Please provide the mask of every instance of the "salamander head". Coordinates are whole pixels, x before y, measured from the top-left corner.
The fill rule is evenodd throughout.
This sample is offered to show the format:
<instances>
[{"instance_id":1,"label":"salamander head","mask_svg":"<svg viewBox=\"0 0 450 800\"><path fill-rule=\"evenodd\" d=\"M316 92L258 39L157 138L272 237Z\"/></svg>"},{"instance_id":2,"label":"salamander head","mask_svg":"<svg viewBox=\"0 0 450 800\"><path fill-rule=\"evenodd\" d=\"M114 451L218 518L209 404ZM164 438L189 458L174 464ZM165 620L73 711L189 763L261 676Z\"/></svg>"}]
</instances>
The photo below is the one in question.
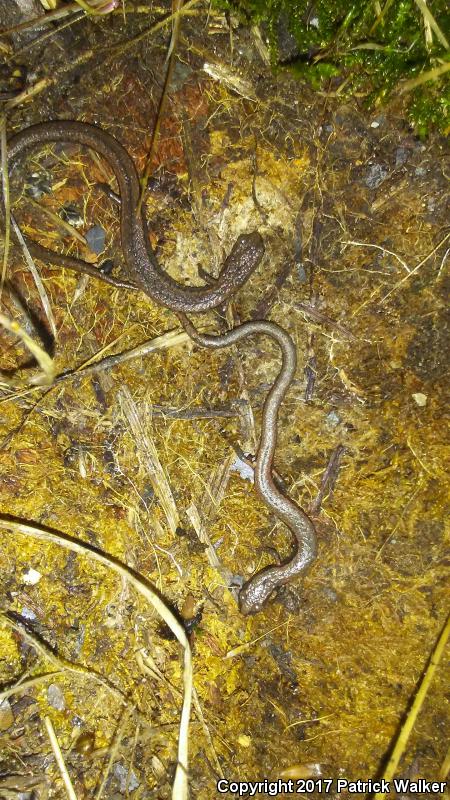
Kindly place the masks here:
<instances>
[{"instance_id":1,"label":"salamander head","mask_svg":"<svg viewBox=\"0 0 450 800\"><path fill-rule=\"evenodd\" d=\"M267 602L280 583L279 568L272 566L259 572L251 578L244 584L239 592L238 599L240 612L245 615L254 615L262 611Z\"/></svg>"}]
</instances>

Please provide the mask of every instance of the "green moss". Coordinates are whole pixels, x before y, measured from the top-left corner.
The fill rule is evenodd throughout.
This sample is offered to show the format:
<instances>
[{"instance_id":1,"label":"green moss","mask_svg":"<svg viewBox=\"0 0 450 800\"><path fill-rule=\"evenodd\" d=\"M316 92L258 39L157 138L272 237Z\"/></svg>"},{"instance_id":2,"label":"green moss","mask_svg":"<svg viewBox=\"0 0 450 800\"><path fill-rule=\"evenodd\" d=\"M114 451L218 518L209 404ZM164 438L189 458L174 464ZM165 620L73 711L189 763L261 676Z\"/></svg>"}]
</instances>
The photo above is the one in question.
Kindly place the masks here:
<instances>
[{"instance_id":1,"label":"green moss","mask_svg":"<svg viewBox=\"0 0 450 800\"><path fill-rule=\"evenodd\" d=\"M350 5L344 0L259 0L215 0L215 6L232 10L246 20L263 24L267 34L274 64L281 68L288 68L311 81L313 86L327 85L331 90L346 81L345 90L347 95L357 91L364 94L369 107L374 107L386 100L396 91L401 81L409 80L437 66L449 56L445 47L433 31L431 43L426 41L424 18L415 0L381 0L380 5L382 11L378 18L373 0L355 0ZM407 95L409 117L420 135L426 135L432 128L448 133L450 122L449 98L450 86L450 72L435 80L428 82ZM428 7L446 40L450 41L450 17L446 0L429 0ZM297 45L297 55L290 56L284 65L280 46L280 21L293 36Z\"/></svg>"}]
</instances>

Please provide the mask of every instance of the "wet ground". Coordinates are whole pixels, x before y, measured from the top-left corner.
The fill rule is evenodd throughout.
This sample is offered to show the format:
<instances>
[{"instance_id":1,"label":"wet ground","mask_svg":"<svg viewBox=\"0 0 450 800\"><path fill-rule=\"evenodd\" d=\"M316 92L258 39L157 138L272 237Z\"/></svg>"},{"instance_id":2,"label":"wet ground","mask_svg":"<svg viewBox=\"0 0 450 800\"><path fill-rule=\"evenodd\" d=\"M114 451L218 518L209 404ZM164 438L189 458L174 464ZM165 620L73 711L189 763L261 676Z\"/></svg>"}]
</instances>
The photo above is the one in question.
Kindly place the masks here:
<instances>
[{"instance_id":1,"label":"wet ground","mask_svg":"<svg viewBox=\"0 0 450 800\"><path fill-rule=\"evenodd\" d=\"M296 378L281 411L276 465L289 493L313 518L319 539L319 556L308 574L283 590L265 612L251 619L240 616L233 587L260 567L290 554L291 537L256 497L243 456L256 452L262 403L280 367L277 348L262 337L217 354L166 338L151 354L63 381L46 390L28 387L30 353L10 333L2 333L4 387L0 410L1 513L73 535L121 559L158 586L164 596L192 625L194 679L204 720L193 714L190 738L190 793L199 800L215 797L218 777L234 780L323 777L367 780L379 776L446 619L448 602L448 540L445 529L445 380L448 369L448 144L441 138L419 141L404 121L399 104L370 113L360 104L308 88L284 71L272 72L258 31L228 26L224 17L197 9L183 20L176 61L155 147L146 202L151 241L163 266L181 282L201 284L202 269L214 275L239 234L258 228L267 247L263 264L227 309L227 323L266 317L286 327L299 349ZM105 775L104 798L169 798L174 773L180 701L180 652L162 623L124 581L88 559L45 544L3 533L1 544L3 625L0 629L0 680L4 686L57 670L49 655L57 653L60 671L13 695L2 706L1 773L30 798L65 797L45 731L44 717L52 718L78 798L92 798ZM96 122L123 142L141 171L145 167L162 92L170 25L133 42L133 37L162 16L163 10L77 23L20 55L40 89L28 104L8 112L8 134L36 121L63 118ZM39 263L58 333L52 348L58 374L126 350L179 328L174 316L145 297ZM38 203L58 215L63 206L88 243L78 241L23 195L14 211L23 231L45 244L95 261L92 228L105 235L105 254L121 268L117 209L94 184L112 180L109 168L86 152L64 146L33 153L16 184L49 185ZM443 774L449 714L445 667L441 662L396 774L437 780ZM48 321L20 250L13 247L2 309L37 338ZM85 673L67 671L61 659L106 677L121 694ZM213 312L197 321L206 330L222 330L224 318ZM52 653L39 652L22 634L22 622Z\"/></svg>"}]
</instances>

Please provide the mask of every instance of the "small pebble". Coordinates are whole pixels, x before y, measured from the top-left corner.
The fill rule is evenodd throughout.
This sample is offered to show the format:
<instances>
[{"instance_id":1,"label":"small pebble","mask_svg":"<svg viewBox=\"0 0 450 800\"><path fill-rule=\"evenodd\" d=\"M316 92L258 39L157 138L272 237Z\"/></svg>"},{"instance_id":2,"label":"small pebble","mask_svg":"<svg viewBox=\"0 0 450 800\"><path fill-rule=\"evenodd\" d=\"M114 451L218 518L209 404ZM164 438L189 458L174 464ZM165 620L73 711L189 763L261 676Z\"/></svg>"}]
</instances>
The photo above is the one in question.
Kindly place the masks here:
<instances>
[{"instance_id":1,"label":"small pebble","mask_svg":"<svg viewBox=\"0 0 450 800\"><path fill-rule=\"evenodd\" d=\"M365 181L366 186L373 189L378 187L386 178L388 174L388 169L383 165L379 163L370 165Z\"/></svg>"},{"instance_id":2,"label":"small pebble","mask_svg":"<svg viewBox=\"0 0 450 800\"><path fill-rule=\"evenodd\" d=\"M54 708L59 711L63 711L65 708L65 701L63 693L59 686L55 684L49 684L47 691L47 699L49 704Z\"/></svg>"},{"instance_id":3,"label":"small pebble","mask_svg":"<svg viewBox=\"0 0 450 800\"><path fill-rule=\"evenodd\" d=\"M21 616L25 619L32 621L36 620L36 615L33 610L27 607L23 607L21 611Z\"/></svg>"},{"instance_id":4,"label":"small pebble","mask_svg":"<svg viewBox=\"0 0 450 800\"><path fill-rule=\"evenodd\" d=\"M305 268L303 264L298 264L297 269L297 277L300 283L306 283L307 279L307 276Z\"/></svg>"},{"instance_id":5,"label":"small pebble","mask_svg":"<svg viewBox=\"0 0 450 800\"><path fill-rule=\"evenodd\" d=\"M136 775L133 770L129 771L124 765L119 762L116 762L113 767L113 772L119 783L119 789L123 794L127 789L130 793L139 787L140 783Z\"/></svg>"},{"instance_id":6,"label":"small pebble","mask_svg":"<svg viewBox=\"0 0 450 800\"><path fill-rule=\"evenodd\" d=\"M100 267L100 271L106 275L110 275L112 272L114 268L114 263L112 259L106 259L101 263Z\"/></svg>"},{"instance_id":7,"label":"small pebble","mask_svg":"<svg viewBox=\"0 0 450 800\"><path fill-rule=\"evenodd\" d=\"M246 748L250 747L251 743L251 737L247 735L241 734L238 738L238 742L240 746Z\"/></svg>"},{"instance_id":8,"label":"small pebble","mask_svg":"<svg viewBox=\"0 0 450 800\"><path fill-rule=\"evenodd\" d=\"M243 479L248 480L253 483L254 479L254 471L252 467L238 457L237 456L230 470L237 472Z\"/></svg>"},{"instance_id":9,"label":"small pebble","mask_svg":"<svg viewBox=\"0 0 450 800\"><path fill-rule=\"evenodd\" d=\"M407 161L409 156L409 152L407 148L402 147L398 147L396 151L395 162L395 166L397 167L402 165Z\"/></svg>"},{"instance_id":10,"label":"small pebble","mask_svg":"<svg viewBox=\"0 0 450 800\"><path fill-rule=\"evenodd\" d=\"M412 396L414 400L419 407L425 407L427 403L427 395L426 395L422 393L413 393Z\"/></svg>"},{"instance_id":11,"label":"small pebble","mask_svg":"<svg viewBox=\"0 0 450 800\"><path fill-rule=\"evenodd\" d=\"M338 601L338 596L335 590L330 587L326 586L325 586L322 591L323 591L323 595L329 600L334 603Z\"/></svg>"},{"instance_id":12,"label":"small pebble","mask_svg":"<svg viewBox=\"0 0 450 800\"><path fill-rule=\"evenodd\" d=\"M85 235L86 241L91 251L97 255L104 251L105 245L106 234L104 229L99 225L95 225L87 231Z\"/></svg>"},{"instance_id":13,"label":"small pebble","mask_svg":"<svg viewBox=\"0 0 450 800\"><path fill-rule=\"evenodd\" d=\"M28 568L27 572L23 573L22 578L23 582L28 585L35 585L39 582L42 577L42 574L33 568Z\"/></svg>"},{"instance_id":14,"label":"small pebble","mask_svg":"<svg viewBox=\"0 0 450 800\"><path fill-rule=\"evenodd\" d=\"M335 411L331 411L326 417L325 420L327 424L331 427L336 427L341 422L341 418L339 416Z\"/></svg>"}]
</instances>

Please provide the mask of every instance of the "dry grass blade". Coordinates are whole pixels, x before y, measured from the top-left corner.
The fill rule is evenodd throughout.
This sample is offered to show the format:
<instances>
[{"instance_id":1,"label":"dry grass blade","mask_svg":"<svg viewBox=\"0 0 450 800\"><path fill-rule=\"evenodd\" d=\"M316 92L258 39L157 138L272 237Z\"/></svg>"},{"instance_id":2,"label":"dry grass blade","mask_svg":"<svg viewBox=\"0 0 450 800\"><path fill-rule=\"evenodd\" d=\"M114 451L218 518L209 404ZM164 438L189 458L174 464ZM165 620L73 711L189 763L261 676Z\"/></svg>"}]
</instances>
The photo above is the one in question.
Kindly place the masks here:
<instances>
[{"instance_id":1,"label":"dry grass blade","mask_svg":"<svg viewBox=\"0 0 450 800\"><path fill-rule=\"evenodd\" d=\"M436 21L426 3L425 0L415 0L416 4L423 15L424 21L425 26L429 26L429 27L435 34L439 41L445 49L449 50L450 46L444 34L439 26Z\"/></svg>"},{"instance_id":2,"label":"dry grass blade","mask_svg":"<svg viewBox=\"0 0 450 800\"><path fill-rule=\"evenodd\" d=\"M190 13L192 8L200 2L200 0L189 0L182 8L175 12L166 16L166 17L147 29L138 34L134 37L126 41L109 51L110 55L114 56L125 52L133 46L148 36L154 34L170 22L171 22L179 16Z\"/></svg>"},{"instance_id":3,"label":"dry grass blade","mask_svg":"<svg viewBox=\"0 0 450 800\"><path fill-rule=\"evenodd\" d=\"M211 540L197 508L193 503L185 510L192 526L200 541L205 547L205 552L210 566L218 572L221 580L227 587L231 585L233 574L223 564L218 557L217 552ZM234 452L231 457L232 461L235 461Z\"/></svg>"},{"instance_id":4,"label":"dry grass blade","mask_svg":"<svg viewBox=\"0 0 450 800\"><path fill-rule=\"evenodd\" d=\"M450 745L439 772L438 780L443 781L447 779L450 771Z\"/></svg>"},{"instance_id":5,"label":"dry grass blade","mask_svg":"<svg viewBox=\"0 0 450 800\"><path fill-rule=\"evenodd\" d=\"M0 31L0 37L8 37L14 33L37 28L42 28L43 26L52 24L60 19L79 12L80 8L79 4L75 1L62 6L30 20L27 20L4 31ZM138 5L126 10L128 14L140 14L144 13L148 14L151 10L154 13L164 13L165 9L156 7L149 5ZM123 14L123 8L112 9L110 13L117 14Z\"/></svg>"},{"instance_id":6,"label":"dry grass blade","mask_svg":"<svg viewBox=\"0 0 450 800\"><path fill-rule=\"evenodd\" d=\"M407 273L411 273L411 270L405 261L393 251L387 249L379 245L373 243L363 242L351 240L343 240L341 244L360 247L369 248L374 248L379 250L384 254L388 254L392 256L400 263Z\"/></svg>"},{"instance_id":7,"label":"dry grass blade","mask_svg":"<svg viewBox=\"0 0 450 800\"><path fill-rule=\"evenodd\" d=\"M418 715L425 700L437 667L441 659L448 639L450 634L450 615L449 615L440 636L411 707L399 734L392 753L382 777L388 782L392 779L396 771L401 757L404 751ZM374 800L384 800L386 792L375 793Z\"/></svg>"},{"instance_id":8,"label":"dry grass blade","mask_svg":"<svg viewBox=\"0 0 450 800\"><path fill-rule=\"evenodd\" d=\"M56 666L59 671L66 671L80 675L96 681L113 693L122 703L126 703L125 698L121 691L114 686L106 679L98 673L81 665L75 664L55 654L43 641L38 639L23 626L5 614L0 614L0 620L11 628L19 633L22 638L42 656ZM21 688L16 685L15 690Z\"/></svg>"},{"instance_id":9,"label":"dry grass blade","mask_svg":"<svg viewBox=\"0 0 450 800\"><path fill-rule=\"evenodd\" d=\"M387 12L393 3L394 0L387 0L387 1L382 9L378 10L377 14L377 18L369 31L369 35L372 35L378 26L382 21Z\"/></svg>"},{"instance_id":10,"label":"dry grass blade","mask_svg":"<svg viewBox=\"0 0 450 800\"><path fill-rule=\"evenodd\" d=\"M259 641L263 639L268 636L276 630L282 627L290 625L288 624L290 623L285 621L273 627L257 637L228 651L224 657L226 659L230 659L240 655Z\"/></svg>"},{"instance_id":11,"label":"dry grass blade","mask_svg":"<svg viewBox=\"0 0 450 800\"><path fill-rule=\"evenodd\" d=\"M205 62L202 69L214 80L227 87L227 89L245 98L254 102L259 101L251 83L240 76L235 70L231 70L228 66L222 64Z\"/></svg>"},{"instance_id":12,"label":"dry grass blade","mask_svg":"<svg viewBox=\"0 0 450 800\"><path fill-rule=\"evenodd\" d=\"M52 211L31 198L28 198L28 201L43 214L49 218L56 226L63 229L69 236L85 246L87 243L86 238L69 223Z\"/></svg>"},{"instance_id":13,"label":"dry grass blade","mask_svg":"<svg viewBox=\"0 0 450 800\"><path fill-rule=\"evenodd\" d=\"M152 487L160 503L166 517L170 530L174 535L179 525L179 516L175 501L167 478L158 456L156 447L153 440L142 423L139 411L127 388L121 388L119 395L119 399L124 416L131 430L138 449L138 455L148 473Z\"/></svg>"},{"instance_id":14,"label":"dry grass blade","mask_svg":"<svg viewBox=\"0 0 450 800\"><path fill-rule=\"evenodd\" d=\"M75 11L79 11L79 8L75 2L66 5L43 14L30 20L26 20L6 30L0 32L0 37L8 37L15 33L30 29L39 28L45 25L49 25L58 20L71 14Z\"/></svg>"},{"instance_id":15,"label":"dry grass blade","mask_svg":"<svg viewBox=\"0 0 450 800\"><path fill-rule=\"evenodd\" d=\"M103 774L103 776L95 796L95 800L100 800L103 794L104 789L119 749L124 731L131 715L132 709L125 709L119 721L114 737L113 741L109 749L109 756L107 764Z\"/></svg>"},{"instance_id":16,"label":"dry grass blade","mask_svg":"<svg viewBox=\"0 0 450 800\"><path fill-rule=\"evenodd\" d=\"M55 70L51 77L42 78L15 97L5 103L5 111L11 110L56 84L61 84L62 76L79 68L90 61L96 55L100 55L99 50L89 48L76 59L66 61L61 68ZM198 4L200 0L189 0L181 10L165 17L154 25L133 37L128 39L115 47L102 50L105 59L102 63L102 68L105 69L105 64L108 59L113 59L129 50L136 44L159 31L179 15L198 13L192 10L193 6ZM80 12L76 19L70 19L68 25L80 19L85 19L86 15ZM56 30L61 31L63 25Z\"/></svg>"},{"instance_id":17,"label":"dry grass blade","mask_svg":"<svg viewBox=\"0 0 450 800\"><path fill-rule=\"evenodd\" d=\"M418 271L437 251L450 237L450 232L440 240L440 241L427 256L423 259L405 276L388 292L381 298L380 303L384 302L387 298L399 288L407 281L418 272ZM448 66L450 67L450 63Z\"/></svg>"},{"instance_id":18,"label":"dry grass blade","mask_svg":"<svg viewBox=\"0 0 450 800\"><path fill-rule=\"evenodd\" d=\"M450 70L450 62L445 62L439 66L424 72L416 78L406 81L400 85L399 92L401 94L408 92L421 85L429 81L435 81Z\"/></svg>"},{"instance_id":19,"label":"dry grass blade","mask_svg":"<svg viewBox=\"0 0 450 800\"><path fill-rule=\"evenodd\" d=\"M30 380L30 383L36 386L47 386L52 384L55 376L55 367L54 362L48 355L28 334L16 321L11 320L0 312L0 323L5 329L21 338L25 345L36 359L42 370L42 372Z\"/></svg>"},{"instance_id":20,"label":"dry grass blade","mask_svg":"<svg viewBox=\"0 0 450 800\"><path fill-rule=\"evenodd\" d=\"M26 102L56 82L56 79L47 77L39 80L34 84L26 88L19 94L5 103L5 110L9 111Z\"/></svg>"},{"instance_id":21,"label":"dry grass blade","mask_svg":"<svg viewBox=\"0 0 450 800\"><path fill-rule=\"evenodd\" d=\"M57 330L55 321L48 296L39 273L22 234L12 214L11 215L11 220L15 234L22 248L25 259L32 276L40 298L42 306L46 315L52 333L55 340L57 339Z\"/></svg>"},{"instance_id":22,"label":"dry grass blade","mask_svg":"<svg viewBox=\"0 0 450 800\"><path fill-rule=\"evenodd\" d=\"M43 42L59 33L64 29L82 20L86 19L86 14L80 11L72 14L68 21L63 23L57 27L37 37L13 53L7 61L11 61L15 59L20 55L22 55L37 44L42 44Z\"/></svg>"},{"instance_id":23,"label":"dry grass blade","mask_svg":"<svg viewBox=\"0 0 450 800\"><path fill-rule=\"evenodd\" d=\"M66 380L72 377L78 377L88 375L96 372L99 370L105 370L133 359L145 356L152 352L180 345L189 342L189 337L185 332L181 332L177 330L173 330L147 341L140 345L127 351L106 357L101 360L95 361L98 355L96 354L77 369L72 372L62 374L57 378L58 382ZM114 342L108 345L108 347L113 346Z\"/></svg>"},{"instance_id":24,"label":"dry grass blade","mask_svg":"<svg viewBox=\"0 0 450 800\"><path fill-rule=\"evenodd\" d=\"M11 696L20 691L25 691L40 683L57 675L61 674L61 670L57 670L39 675L29 679L19 681L14 685L0 693L0 704Z\"/></svg>"},{"instance_id":25,"label":"dry grass blade","mask_svg":"<svg viewBox=\"0 0 450 800\"><path fill-rule=\"evenodd\" d=\"M18 240L22 248L28 265L36 286L54 338L57 339L57 334L55 322L48 297L39 274L32 259L19 228L12 215L10 209L10 200L8 166L5 117L1 119L1 150L2 184L5 214L5 238L2 274L0 286L0 298L2 293L6 273L9 251L11 222Z\"/></svg>"},{"instance_id":26,"label":"dry grass blade","mask_svg":"<svg viewBox=\"0 0 450 800\"><path fill-rule=\"evenodd\" d=\"M12 519L0 518L0 529L12 531L17 534L35 538L39 540L54 544L97 561L129 582L138 593L151 605L167 624L183 648L184 654L183 685L184 691L179 730L178 753L178 760L172 792L172 800L188 800L188 738L193 686L192 662L190 646L184 629L165 602L150 584L126 565L86 543L81 542L66 534L46 530L35 525L22 522Z\"/></svg>"},{"instance_id":27,"label":"dry grass blade","mask_svg":"<svg viewBox=\"0 0 450 800\"><path fill-rule=\"evenodd\" d=\"M68 772L64 760L59 743L57 738L50 718L47 715L44 720L51 746L63 781L67 796L71 800L77 800L77 796L74 789Z\"/></svg>"},{"instance_id":28,"label":"dry grass blade","mask_svg":"<svg viewBox=\"0 0 450 800\"><path fill-rule=\"evenodd\" d=\"M10 238L10 201L9 184L7 154L6 129L6 123L4 115L0 121L1 164L2 174L2 185L3 201L5 212L5 234L2 273L0 284L0 299L2 293L5 279L9 252Z\"/></svg>"}]
</instances>

